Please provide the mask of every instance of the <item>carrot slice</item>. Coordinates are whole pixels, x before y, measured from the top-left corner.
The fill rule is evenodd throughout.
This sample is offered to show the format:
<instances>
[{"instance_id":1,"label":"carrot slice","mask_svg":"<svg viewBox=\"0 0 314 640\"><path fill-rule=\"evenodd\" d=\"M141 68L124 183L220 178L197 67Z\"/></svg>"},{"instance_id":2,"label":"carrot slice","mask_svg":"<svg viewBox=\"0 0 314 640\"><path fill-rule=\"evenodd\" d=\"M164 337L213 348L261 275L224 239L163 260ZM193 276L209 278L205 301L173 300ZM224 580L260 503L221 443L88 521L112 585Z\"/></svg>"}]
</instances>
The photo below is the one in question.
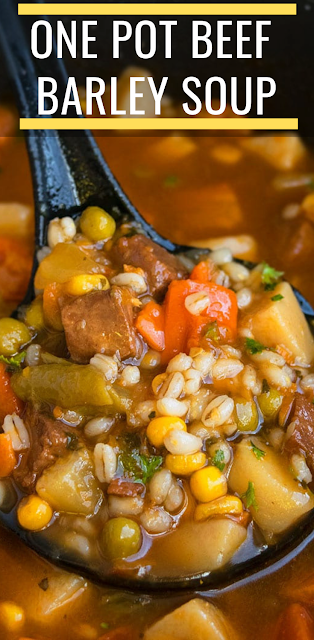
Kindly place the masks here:
<instances>
[{"instance_id":1,"label":"carrot slice","mask_svg":"<svg viewBox=\"0 0 314 640\"><path fill-rule=\"evenodd\" d=\"M164 303L165 315L165 348L162 354L162 360L164 363L169 361L173 356L182 351L187 351L190 346L197 346L199 343L198 339L201 334L201 329L210 321L216 320L218 325L227 329L231 337L236 336L237 324L237 300L234 292L214 283L208 282L206 284L189 279L187 280L173 281L170 285L167 292ZM185 307L185 300L188 295L202 291L208 295L210 302L208 307L197 320L189 313ZM189 339L191 335L191 343Z\"/></svg>"},{"instance_id":2,"label":"carrot slice","mask_svg":"<svg viewBox=\"0 0 314 640\"><path fill-rule=\"evenodd\" d=\"M312 619L305 608L301 604L295 603L288 606L279 619L275 635L275 640L312 640L314 636L314 627Z\"/></svg>"},{"instance_id":3,"label":"carrot slice","mask_svg":"<svg viewBox=\"0 0 314 640\"><path fill-rule=\"evenodd\" d=\"M165 346L164 327L164 315L163 308L158 304L152 301L150 301L141 311L137 317L135 325L140 334L142 335L152 349L159 351L163 350Z\"/></svg>"},{"instance_id":4,"label":"carrot slice","mask_svg":"<svg viewBox=\"0 0 314 640\"><path fill-rule=\"evenodd\" d=\"M9 476L12 472L16 464L16 458L11 439L9 435L2 433L0 436L0 479Z\"/></svg>"},{"instance_id":5,"label":"carrot slice","mask_svg":"<svg viewBox=\"0 0 314 640\"><path fill-rule=\"evenodd\" d=\"M2 424L6 415L14 413L20 414L23 411L24 403L16 396L11 387L10 380L10 374L6 371L6 367L4 363L0 363L0 423Z\"/></svg>"},{"instance_id":6,"label":"carrot slice","mask_svg":"<svg viewBox=\"0 0 314 640\"><path fill-rule=\"evenodd\" d=\"M205 284L211 281L214 269L214 265L208 261L202 261L196 265L191 272L190 279L196 281L201 282Z\"/></svg>"}]
</instances>

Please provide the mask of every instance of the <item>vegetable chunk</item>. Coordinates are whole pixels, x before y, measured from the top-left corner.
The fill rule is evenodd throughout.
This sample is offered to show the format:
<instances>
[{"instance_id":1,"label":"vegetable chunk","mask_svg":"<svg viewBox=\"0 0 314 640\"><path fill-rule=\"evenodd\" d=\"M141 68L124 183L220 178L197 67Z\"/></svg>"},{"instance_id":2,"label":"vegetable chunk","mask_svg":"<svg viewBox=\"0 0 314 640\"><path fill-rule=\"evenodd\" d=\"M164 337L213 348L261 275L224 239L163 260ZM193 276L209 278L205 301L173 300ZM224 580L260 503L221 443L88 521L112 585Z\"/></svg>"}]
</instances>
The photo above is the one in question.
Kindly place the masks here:
<instances>
[{"instance_id":1,"label":"vegetable chunk","mask_svg":"<svg viewBox=\"0 0 314 640\"><path fill-rule=\"evenodd\" d=\"M90 455L87 450L81 449L70 454L64 458L59 458L52 466L45 470L36 485L36 490L39 496L47 501L55 510L84 515L93 515L101 499L102 494L95 478L93 464Z\"/></svg>"},{"instance_id":2,"label":"vegetable chunk","mask_svg":"<svg viewBox=\"0 0 314 640\"><path fill-rule=\"evenodd\" d=\"M169 575L179 575L183 570L185 575L206 571L212 571L223 567L231 558L245 540L247 533L245 528L233 520L222 518L217 518L201 523L190 522L182 523L180 527L171 534L159 540L158 552L164 560L162 570L167 566Z\"/></svg>"},{"instance_id":3,"label":"vegetable chunk","mask_svg":"<svg viewBox=\"0 0 314 640\"><path fill-rule=\"evenodd\" d=\"M34 401L45 402L65 408L72 408L76 406L89 405L99 406L112 405L113 401L110 395L101 372L90 365L81 365L69 364L65 365L53 364L30 367L26 368L22 372L14 374L11 379L12 388L19 397L26 400L32 399Z\"/></svg>"},{"instance_id":4,"label":"vegetable chunk","mask_svg":"<svg viewBox=\"0 0 314 640\"><path fill-rule=\"evenodd\" d=\"M287 462L259 439L255 437L252 441L247 438L236 446L234 462L230 472L229 483L230 489L240 495L247 494L249 485L254 492L254 498L249 506L253 519L268 537L282 533L293 525L300 518L314 508L314 497L296 482L289 470ZM259 449L265 452L265 456L255 456L252 443Z\"/></svg>"},{"instance_id":5,"label":"vegetable chunk","mask_svg":"<svg viewBox=\"0 0 314 640\"><path fill-rule=\"evenodd\" d=\"M291 287L288 282L282 282L276 286L274 291L265 292L259 306L255 308L253 314L248 316L245 323L250 327L256 340L268 347L274 348L279 345L283 345L292 355L300 363L310 364L314 356L314 342L309 327ZM273 297L281 295L283 299L277 300L272 300Z\"/></svg>"},{"instance_id":6,"label":"vegetable chunk","mask_svg":"<svg viewBox=\"0 0 314 640\"><path fill-rule=\"evenodd\" d=\"M230 640L236 640L236 634L223 614L212 604L199 598L195 598L164 617L147 630L144 636L144 640Z\"/></svg>"}]
</instances>

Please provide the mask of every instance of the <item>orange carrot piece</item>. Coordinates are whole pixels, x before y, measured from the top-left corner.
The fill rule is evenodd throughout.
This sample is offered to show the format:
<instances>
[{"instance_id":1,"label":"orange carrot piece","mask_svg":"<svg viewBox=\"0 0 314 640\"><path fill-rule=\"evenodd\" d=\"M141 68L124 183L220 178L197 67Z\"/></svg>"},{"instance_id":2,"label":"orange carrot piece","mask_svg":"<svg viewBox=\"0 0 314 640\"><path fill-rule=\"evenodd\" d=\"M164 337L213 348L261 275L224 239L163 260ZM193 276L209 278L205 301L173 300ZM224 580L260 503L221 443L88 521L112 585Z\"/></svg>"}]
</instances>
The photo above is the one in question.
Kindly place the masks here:
<instances>
[{"instance_id":1,"label":"orange carrot piece","mask_svg":"<svg viewBox=\"0 0 314 640\"><path fill-rule=\"evenodd\" d=\"M6 301L21 301L26 292L32 268L32 257L30 249L26 247L24 242L12 238L0 237L0 293L2 298Z\"/></svg>"},{"instance_id":2,"label":"orange carrot piece","mask_svg":"<svg viewBox=\"0 0 314 640\"><path fill-rule=\"evenodd\" d=\"M61 294L61 285L54 283L49 284L44 288L43 299L43 312L45 323L48 327L57 331L62 331L63 329L62 321L61 316L61 312L58 300Z\"/></svg>"},{"instance_id":3,"label":"orange carrot piece","mask_svg":"<svg viewBox=\"0 0 314 640\"><path fill-rule=\"evenodd\" d=\"M157 351L161 351L165 348L164 326L164 315L163 308L158 304L152 301L150 301L140 312L136 320L135 326L139 332L144 338L151 348Z\"/></svg>"},{"instance_id":4,"label":"orange carrot piece","mask_svg":"<svg viewBox=\"0 0 314 640\"><path fill-rule=\"evenodd\" d=\"M312 619L305 608L301 604L295 603L288 606L279 619L276 629L274 640L313 640L314 634L314 625Z\"/></svg>"},{"instance_id":5,"label":"orange carrot piece","mask_svg":"<svg viewBox=\"0 0 314 640\"><path fill-rule=\"evenodd\" d=\"M16 464L16 458L11 439L9 435L2 433L0 436L0 478L5 478L11 474Z\"/></svg>"},{"instance_id":6,"label":"orange carrot piece","mask_svg":"<svg viewBox=\"0 0 314 640\"><path fill-rule=\"evenodd\" d=\"M196 265L193 269L190 275L190 279L196 281L201 282L205 284L211 281L214 269L214 265L208 261L202 261Z\"/></svg>"},{"instance_id":7,"label":"orange carrot piece","mask_svg":"<svg viewBox=\"0 0 314 640\"><path fill-rule=\"evenodd\" d=\"M14 413L20 414L24 407L24 403L16 396L11 387L10 380L10 374L6 371L6 367L4 363L0 363L0 423L2 424L6 415Z\"/></svg>"},{"instance_id":8,"label":"orange carrot piece","mask_svg":"<svg viewBox=\"0 0 314 640\"><path fill-rule=\"evenodd\" d=\"M166 364L173 356L182 351L187 351L190 346L196 346L199 344L198 337L201 333L201 330L208 322L216 320L218 325L227 329L231 337L236 336L237 324L237 300L234 292L214 283L209 282L206 284L188 279L189 280L174 281L170 284L164 301L165 317L165 348L162 354L162 361ZM210 304L197 321L185 308L185 299L188 295L199 292L205 292L208 296L210 300ZM189 340L191 335L191 345Z\"/></svg>"}]
</instances>

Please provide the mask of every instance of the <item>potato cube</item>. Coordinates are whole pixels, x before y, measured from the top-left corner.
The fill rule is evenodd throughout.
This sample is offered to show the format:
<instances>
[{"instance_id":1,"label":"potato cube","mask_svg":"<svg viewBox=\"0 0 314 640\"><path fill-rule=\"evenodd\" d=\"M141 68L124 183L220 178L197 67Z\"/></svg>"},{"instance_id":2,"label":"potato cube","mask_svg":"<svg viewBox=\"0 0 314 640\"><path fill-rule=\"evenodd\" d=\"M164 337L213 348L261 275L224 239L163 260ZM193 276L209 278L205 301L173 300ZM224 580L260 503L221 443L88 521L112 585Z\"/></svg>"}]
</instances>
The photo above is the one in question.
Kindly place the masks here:
<instances>
[{"instance_id":1,"label":"potato cube","mask_svg":"<svg viewBox=\"0 0 314 640\"><path fill-rule=\"evenodd\" d=\"M230 640L236 640L235 633L221 611L212 604L199 598L196 598L186 603L169 614L157 622L145 632L144 640Z\"/></svg>"},{"instance_id":2,"label":"potato cube","mask_svg":"<svg viewBox=\"0 0 314 640\"><path fill-rule=\"evenodd\" d=\"M254 309L252 315L248 316L245 322L252 331L255 339L268 347L275 348L279 345L284 346L292 355L298 363L310 364L314 357L314 341L308 324L291 287L288 282L282 282L276 286L274 291L268 292L263 295L260 305ZM282 299L274 301L270 298L281 294Z\"/></svg>"}]
</instances>

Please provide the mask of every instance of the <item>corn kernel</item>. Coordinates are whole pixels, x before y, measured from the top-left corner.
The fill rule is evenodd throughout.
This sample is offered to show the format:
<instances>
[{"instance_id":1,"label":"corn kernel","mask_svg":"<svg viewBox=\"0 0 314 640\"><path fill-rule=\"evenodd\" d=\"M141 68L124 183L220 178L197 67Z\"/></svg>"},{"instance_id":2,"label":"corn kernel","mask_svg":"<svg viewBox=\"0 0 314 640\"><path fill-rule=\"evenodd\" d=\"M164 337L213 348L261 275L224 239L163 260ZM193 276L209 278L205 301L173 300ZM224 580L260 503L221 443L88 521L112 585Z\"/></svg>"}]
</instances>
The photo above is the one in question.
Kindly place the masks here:
<instances>
[{"instance_id":1,"label":"corn kernel","mask_svg":"<svg viewBox=\"0 0 314 640\"><path fill-rule=\"evenodd\" d=\"M101 275L91 274L84 274L82 275L74 276L64 284L64 293L74 296L78 296L83 295L95 290L104 290L108 289L110 285L108 280L105 276Z\"/></svg>"},{"instance_id":2,"label":"corn kernel","mask_svg":"<svg viewBox=\"0 0 314 640\"><path fill-rule=\"evenodd\" d=\"M166 466L170 471L176 475L186 476L190 475L194 472L201 469L205 465L206 461L206 455L202 452L197 452L197 453L186 455L172 455L170 454L166 456Z\"/></svg>"},{"instance_id":3,"label":"corn kernel","mask_svg":"<svg viewBox=\"0 0 314 640\"><path fill-rule=\"evenodd\" d=\"M233 515L240 516L243 512L243 505L241 501L238 497L230 495L226 495L226 496L219 498L208 503L198 504L195 510L194 519L199 522L204 521L211 517L215 516L224 515Z\"/></svg>"},{"instance_id":4,"label":"corn kernel","mask_svg":"<svg viewBox=\"0 0 314 640\"><path fill-rule=\"evenodd\" d=\"M185 423L181 418L173 416L165 416L163 417L153 418L149 424L147 428L147 436L152 445L158 448L163 446L165 437L169 434L170 431L174 429L178 430L187 431L187 428Z\"/></svg>"},{"instance_id":5,"label":"corn kernel","mask_svg":"<svg viewBox=\"0 0 314 640\"><path fill-rule=\"evenodd\" d=\"M0 623L8 632L17 633L23 626L25 621L25 617L24 610L13 602L7 601L0 603Z\"/></svg>"},{"instance_id":6,"label":"corn kernel","mask_svg":"<svg viewBox=\"0 0 314 640\"><path fill-rule=\"evenodd\" d=\"M32 495L22 500L19 505L17 513L19 524L24 528L32 531L36 531L41 529L48 525L53 515L53 511L49 504L36 495Z\"/></svg>"},{"instance_id":7,"label":"corn kernel","mask_svg":"<svg viewBox=\"0 0 314 640\"><path fill-rule=\"evenodd\" d=\"M43 304L42 296L37 296L33 301L27 309L26 311L25 320L26 324L38 331L42 330L44 327Z\"/></svg>"},{"instance_id":8,"label":"corn kernel","mask_svg":"<svg viewBox=\"0 0 314 640\"><path fill-rule=\"evenodd\" d=\"M206 503L224 496L227 492L227 482L226 478L216 466L209 466L205 468L195 472L191 478L190 485L192 493L198 501Z\"/></svg>"}]
</instances>

